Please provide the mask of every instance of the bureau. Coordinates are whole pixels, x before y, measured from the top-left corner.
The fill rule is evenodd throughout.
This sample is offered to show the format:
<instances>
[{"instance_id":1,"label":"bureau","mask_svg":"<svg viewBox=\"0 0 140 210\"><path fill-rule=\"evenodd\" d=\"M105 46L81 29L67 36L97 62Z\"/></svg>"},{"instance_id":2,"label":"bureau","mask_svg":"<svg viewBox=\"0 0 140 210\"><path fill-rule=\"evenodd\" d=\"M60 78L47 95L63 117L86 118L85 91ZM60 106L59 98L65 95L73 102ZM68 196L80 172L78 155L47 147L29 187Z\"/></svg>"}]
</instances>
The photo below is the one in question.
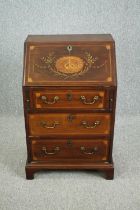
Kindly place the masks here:
<instances>
[{"instance_id":1,"label":"bureau","mask_svg":"<svg viewBox=\"0 0 140 210\"><path fill-rule=\"evenodd\" d=\"M43 170L57 169L92 170L103 171L105 175L106 179L113 179L114 173L114 167L112 155L115 115L117 84L116 68L115 49L115 42L110 34L88 35L29 35L25 41L24 48L23 96L26 136L27 150L27 160L25 168L27 179L33 179L35 172Z\"/></svg>"}]
</instances>

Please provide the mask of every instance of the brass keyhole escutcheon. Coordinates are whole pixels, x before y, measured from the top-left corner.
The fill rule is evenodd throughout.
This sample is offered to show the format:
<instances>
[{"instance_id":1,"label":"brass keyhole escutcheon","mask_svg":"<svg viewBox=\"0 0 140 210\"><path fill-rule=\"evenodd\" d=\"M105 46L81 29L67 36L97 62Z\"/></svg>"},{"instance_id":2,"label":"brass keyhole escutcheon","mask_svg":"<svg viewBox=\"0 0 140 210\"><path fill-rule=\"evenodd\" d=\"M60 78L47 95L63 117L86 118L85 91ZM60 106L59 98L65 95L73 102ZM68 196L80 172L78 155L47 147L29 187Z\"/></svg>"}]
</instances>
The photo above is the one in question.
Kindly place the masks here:
<instances>
[{"instance_id":1,"label":"brass keyhole escutcheon","mask_svg":"<svg viewBox=\"0 0 140 210\"><path fill-rule=\"evenodd\" d=\"M66 97L68 101L72 101L73 95L72 97L72 93L67 93Z\"/></svg>"},{"instance_id":2,"label":"brass keyhole escutcheon","mask_svg":"<svg viewBox=\"0 0 140 210\"><path fill-rule=\"evenodd\" d=\"M72 139L68 139L67 141L67 145L70 146L72 146Z\"/></svg>"},{"instance_id":3,"label":"brass keyhole escutcheon","mask_svg":"<svg viewBox=\"0 0 140 210\"><path fill-rule=\"evenodd\" d=\"M69 45L68 44L67 49L69 52L72 51L72 47L73 46Z\"/></svg>"},{"instance_id":4,"label":"brass keyhole escutcheon","mask_svg":"<svg viewBox=\"0 0 140 210\"><path fill-rule=\"evenodd\" d=\"M71 114L69 114L67 118L69 122L72 122L75 118L75 116Z\"/></svg>"}]
</instances>

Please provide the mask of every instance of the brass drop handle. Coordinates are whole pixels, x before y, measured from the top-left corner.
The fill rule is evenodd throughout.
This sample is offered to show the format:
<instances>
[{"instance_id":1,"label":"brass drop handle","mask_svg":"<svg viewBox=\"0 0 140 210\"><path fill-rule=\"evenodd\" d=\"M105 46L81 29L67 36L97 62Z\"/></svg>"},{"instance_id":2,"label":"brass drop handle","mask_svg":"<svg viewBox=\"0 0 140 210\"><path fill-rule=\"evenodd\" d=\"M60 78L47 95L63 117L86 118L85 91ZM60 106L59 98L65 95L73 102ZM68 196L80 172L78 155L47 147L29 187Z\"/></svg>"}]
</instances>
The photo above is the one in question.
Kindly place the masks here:
<instances>
[{"instance_id":1,"label":"brass drop handle","mask_svg":"<svg viewBox=\"0 0 140 210\"><path fill-rule=\"evenodd\" d=\"M54 104L60 99L59 96L54 96L54 97L50 102L46 96L42 95L41 98L42 102L46 104Z\"/></svg>"},{"instance_id":2,"label":"brass drop handle","mask_svg":"<svg viewBox=\"0 0 140 210\"><path fill-rule=\"evenodd\" d=\"M92 100L93 101L88 101L85 96L80 96L80 98L83 103L84 104L88 105L92 105L93 104L99 100L99 96L97 95L95 95Z\"/></svg>"},{"instance_id":3,"label":"brass drop handle","mask_svg":"<svg viewBox=\"0 0 140 210\"><path fill-rule=\"evenodd\" d=\"M97 153L98 149L98 147L93 147L95 148L90 149L90 151L86 151L88 150L83 146L81 146L80 149L82 153L89 155L93 155Z\"/></svg>"},{"instance_id":4,"label":"brass drop handle","mask_svg":"<svg viewBox=\"0 0 140 210\"><path fill-rule=\"evenodd\" d=\"M61 124L57 121L55 121L50 125L49 126L47 121L41 121L40 124L41 127L49 129L54 129L57 125Z\"/></svg>"},{"instance_id":5,"label":"brass drop handle","mask_svg":"<svg viewBox=\"0 0 140 210\"><path fill-rule=\"evenodd\" d=\"M101 122L99 121L92 122L94 123L92 125L88 125L90 124L86 121L82 121L82 123L81 123L84 127L85 128L95 128L101 124Z\"/></svg>"},{"instance_id":6,"label":"brass drop handle","mask_svg":"<svg viewBox=\"0 0 140 210\"><path fill-rule=\"evenodd\" d=\"M45 155L53 155L60 151L60 148L59 147L55 147L52 151L47 151L47 148L46 147L42 147L42 151L43 151Z\"/></svg>"}]
</instances>

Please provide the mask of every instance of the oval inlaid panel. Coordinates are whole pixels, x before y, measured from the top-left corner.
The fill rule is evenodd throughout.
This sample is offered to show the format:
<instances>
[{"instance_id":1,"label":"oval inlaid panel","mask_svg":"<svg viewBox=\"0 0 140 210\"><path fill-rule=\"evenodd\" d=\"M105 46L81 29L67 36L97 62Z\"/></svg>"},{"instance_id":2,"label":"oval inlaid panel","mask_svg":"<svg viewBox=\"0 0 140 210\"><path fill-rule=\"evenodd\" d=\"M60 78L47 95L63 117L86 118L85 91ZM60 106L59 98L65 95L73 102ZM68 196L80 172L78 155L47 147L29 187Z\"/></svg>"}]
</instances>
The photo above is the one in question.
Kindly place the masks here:
<instances>
[{"instance_id":1,"label":"oval inlaid panel","mask_svg":"<svg viewBox=\"0 0 140 210\"><path fill-rule=\"evenodd\" d=\"M59 58L56 62L55 66L57 71L67 74L70 74L77 73L83 70L84 63L83 59L79 58L81 57L75 56L66 56Z\"/></svg>"}]
</instances>

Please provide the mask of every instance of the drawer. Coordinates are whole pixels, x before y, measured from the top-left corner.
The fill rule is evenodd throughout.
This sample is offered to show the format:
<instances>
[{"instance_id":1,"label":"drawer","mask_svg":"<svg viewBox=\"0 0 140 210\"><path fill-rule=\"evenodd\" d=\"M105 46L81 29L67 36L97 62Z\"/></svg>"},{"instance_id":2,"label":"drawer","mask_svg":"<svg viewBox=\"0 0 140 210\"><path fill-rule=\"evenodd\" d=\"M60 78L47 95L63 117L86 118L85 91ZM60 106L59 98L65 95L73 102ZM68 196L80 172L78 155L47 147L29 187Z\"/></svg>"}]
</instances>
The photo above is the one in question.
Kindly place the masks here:
<instances>
[{"instance_id":1,"label":"drawer","mask_svg":"<svg viewBox=\"0 0 140 210\"><path fill-rule=\"evenodd\" d=\"M32 108L35 109L39 110L54 109L54 110L59 109L87 109L85 110L92 109L108 109L109 107L109 95L108 91L104 90L97 91L93 90L65 90L61 89L63 90L34 90L33 89L31 98L32 102Z\"/></svg>"},{"instance_id":2,"label":"drawer","mask_svg":"<svg viewBox=\"0 0 140 210\"><path fill-rule=\"evenodd\" d=\"M48 161L59 160L74 159L85 160L85 159L93 161L107 161L108 159L109 145L109 141L107 140L81 140L77 140L75 139L70 141L65 139L61 140L51 140L47 139L49 140L32 140L31 146L31 150L32 160L35 161L37 160L42 161Z\"/></svg>"},{"instance_id":3,"label":"drawer","mask_svg":"<svg viewBox=\"0 0 140 210\"><path fill-rule=\"evenodd\" d=\"M32 136L42 136L64 134L68 135L75 134L73 135L80 134L84 134L88 135L90 134L95 135L93 134L105 135L110 134L110 127L111 115L108 113L78 113L74 114L68 113L48 113L44 114L42 113L40 114L36 113L34 114L30 114L28 115L29 121L29 135Z\"/></svg>"}]
</instances>

